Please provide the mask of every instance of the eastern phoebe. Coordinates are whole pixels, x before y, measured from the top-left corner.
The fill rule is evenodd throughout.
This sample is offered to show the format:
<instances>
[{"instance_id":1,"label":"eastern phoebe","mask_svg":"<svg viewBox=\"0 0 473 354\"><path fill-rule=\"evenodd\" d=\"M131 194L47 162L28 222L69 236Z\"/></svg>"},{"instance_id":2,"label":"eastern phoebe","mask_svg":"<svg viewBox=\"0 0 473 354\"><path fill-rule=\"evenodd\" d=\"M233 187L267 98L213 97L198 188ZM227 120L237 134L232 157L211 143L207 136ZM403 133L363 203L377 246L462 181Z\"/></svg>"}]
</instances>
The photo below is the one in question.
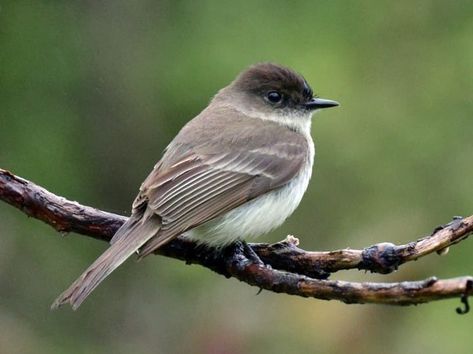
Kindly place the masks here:
<instances>
[{"instance_id":1,"label":"eastern phoebe","mask_svg":"<svg viewBox=\"0 0 473 354\"><path fill-rule=\"evenodd\" d=\"M163 156L143 183L133 205L131 216L115 234L108 249L63 293L53 302L52 309L69 302L75 310L93 290L115 269L136 251L141 259L179 235L185 234L203 244L221 248L238 240L261 235L280 225L296 209L306 190L311 176L314 157L314 146L310 133L312 115L316 110L337 106L337 102L314 96L311 88L303 77L289 68L269 63L263 63L252 66L243 72L228 86L220 90L207 107L197 116L186 124L168 146Z\"/></svg>"}]
</instances>

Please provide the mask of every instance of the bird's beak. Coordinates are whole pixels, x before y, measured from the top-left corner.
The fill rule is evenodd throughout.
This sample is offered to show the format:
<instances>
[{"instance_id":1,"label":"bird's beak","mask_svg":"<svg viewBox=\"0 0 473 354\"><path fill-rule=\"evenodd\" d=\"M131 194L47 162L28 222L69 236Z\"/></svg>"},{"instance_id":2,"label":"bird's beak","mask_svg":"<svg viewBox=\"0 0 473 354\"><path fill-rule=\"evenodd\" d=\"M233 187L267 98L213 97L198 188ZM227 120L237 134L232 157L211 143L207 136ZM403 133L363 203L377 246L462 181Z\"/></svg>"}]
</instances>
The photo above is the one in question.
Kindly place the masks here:
<instances>
[{"instance_id":1,"label":"bird's beak","mask_svg":"<svg viewBox=\"0 0 473 354\"><path fill-rule=\"evenodd\" d=\"M317 98L315 97L308 101L304 104L306 109L313 110L327 108L339 106L339 103L335 101L327 99Z\"/></svg>"}]
</instances>

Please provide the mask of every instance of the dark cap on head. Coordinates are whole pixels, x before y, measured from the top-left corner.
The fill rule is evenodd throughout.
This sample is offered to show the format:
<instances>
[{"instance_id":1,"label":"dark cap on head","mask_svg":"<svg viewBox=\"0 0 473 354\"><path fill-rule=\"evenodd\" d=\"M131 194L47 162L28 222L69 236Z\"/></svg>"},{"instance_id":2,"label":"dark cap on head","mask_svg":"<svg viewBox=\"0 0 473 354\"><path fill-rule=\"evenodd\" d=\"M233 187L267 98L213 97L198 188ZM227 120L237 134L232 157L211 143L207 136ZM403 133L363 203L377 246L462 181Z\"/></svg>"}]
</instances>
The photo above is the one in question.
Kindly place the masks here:
<instances>
[{"instance_id":1,"label":"dark cap on head","mask_svg":"<svg viewBox=\"0 0 473 354\"><path fill-rule=\"evenodd\" d=\"M312 109L333 107L338 105L336 101L325 100L318 98L314 98L313 91L303 76L289 68L271 63L260 63L250 67L239 75L234 82L234 86L245 92L252 93L262 97L266 99L268 103L276 107L283 108L287 107L296 108Z\"/></svg>"},{"instance_id":2,"label":"dark cap on head","mask_svg":"<svg viewBox=\"0 0 473 354\"><path fill-rule=\"evenodd\" d=\"M268 90L276 90L288 92L299 92L306 96L304 98L311 98L313 94L312 90L303 77L291 69L271 63L261 63L252 66L240 74L236 81L236 85L245 90L258 92Z\"/></svg>"}]
</instances>

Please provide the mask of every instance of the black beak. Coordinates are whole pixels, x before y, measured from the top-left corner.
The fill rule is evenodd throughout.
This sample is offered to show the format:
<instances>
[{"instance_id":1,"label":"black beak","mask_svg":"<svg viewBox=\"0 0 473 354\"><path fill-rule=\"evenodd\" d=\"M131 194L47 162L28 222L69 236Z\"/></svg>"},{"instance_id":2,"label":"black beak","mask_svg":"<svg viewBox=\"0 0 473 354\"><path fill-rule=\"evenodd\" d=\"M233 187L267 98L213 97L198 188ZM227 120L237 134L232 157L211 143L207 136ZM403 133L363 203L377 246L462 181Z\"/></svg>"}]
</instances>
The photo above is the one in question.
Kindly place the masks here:
<instances>
[{"instance_id":1,"label":"black beak","mask_svg":"<svg viewBox=\"0 0 473 354\"><path fill-rule=\"evenodd\" d=\"M339 106L339 103L335 101L327 99L317 98L315 97L308 101L304 104L306 108L306 109L313 110L327 108Z\"/></svg>"}]
</instances>

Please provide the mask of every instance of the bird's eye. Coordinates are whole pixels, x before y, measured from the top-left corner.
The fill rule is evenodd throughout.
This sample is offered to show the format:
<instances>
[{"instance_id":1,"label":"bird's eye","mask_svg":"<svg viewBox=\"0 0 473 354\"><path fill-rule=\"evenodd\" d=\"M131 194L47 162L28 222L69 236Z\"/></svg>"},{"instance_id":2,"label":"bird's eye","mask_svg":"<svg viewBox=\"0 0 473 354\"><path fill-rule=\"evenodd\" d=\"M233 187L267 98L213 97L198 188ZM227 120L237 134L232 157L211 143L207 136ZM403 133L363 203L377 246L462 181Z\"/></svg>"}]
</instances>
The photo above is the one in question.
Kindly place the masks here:
<instances>
[{"instance_id":1,"label":"bird's eye","mask_svg":"<svg viewBox=\"0 0 473 354\"><path fill-rule=\"evenodd\" d=\"M279 92L275 91L269 91L266 96L268 100L272 103L277 103L281 101L282 100L282 96Z\"/></svg>"}]
</instances>

